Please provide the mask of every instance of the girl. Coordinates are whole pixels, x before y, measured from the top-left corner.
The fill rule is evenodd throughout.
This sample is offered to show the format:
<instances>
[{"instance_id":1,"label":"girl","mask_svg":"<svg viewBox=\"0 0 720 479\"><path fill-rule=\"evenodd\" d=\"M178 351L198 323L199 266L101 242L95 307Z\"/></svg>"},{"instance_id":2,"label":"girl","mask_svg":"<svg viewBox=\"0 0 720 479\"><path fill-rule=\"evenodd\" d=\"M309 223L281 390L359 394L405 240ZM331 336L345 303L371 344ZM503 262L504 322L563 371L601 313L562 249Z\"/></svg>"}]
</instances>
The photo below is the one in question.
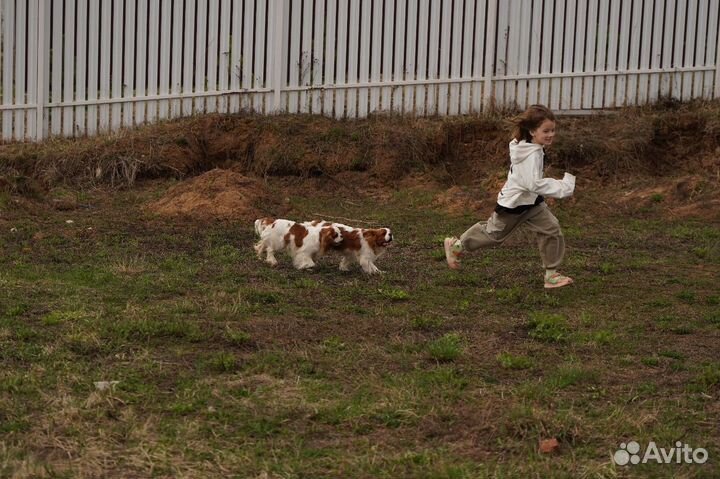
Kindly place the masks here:
<instances>
[{"instance_id":1,"label":"girl","mask_svg":"<svg viewBox=\"0 0 720 479\"><path fill-rule=\"evenodd\" d=\"M514 121L513 139L509 145L511 164L507 180L498 196L494 212L486 224L478 223L469 228L459 239L453 237L444 239L444 247L448 266L453 269L459 269L459 258L463 252L501 244L519 225L524 224L532 231L536 233L541 256L545 269L544 288L555 288L572 284L572 279L559 273L556 268L561 264L564 254L564 239L558 221L545 204L544 197L565 198L572 195L575 185L575 177L566 172L562 180L543 178L544 147L551 146L555 133L555 117L551 110L541 105L532 105Z\"/></svg>"}]
</instances>

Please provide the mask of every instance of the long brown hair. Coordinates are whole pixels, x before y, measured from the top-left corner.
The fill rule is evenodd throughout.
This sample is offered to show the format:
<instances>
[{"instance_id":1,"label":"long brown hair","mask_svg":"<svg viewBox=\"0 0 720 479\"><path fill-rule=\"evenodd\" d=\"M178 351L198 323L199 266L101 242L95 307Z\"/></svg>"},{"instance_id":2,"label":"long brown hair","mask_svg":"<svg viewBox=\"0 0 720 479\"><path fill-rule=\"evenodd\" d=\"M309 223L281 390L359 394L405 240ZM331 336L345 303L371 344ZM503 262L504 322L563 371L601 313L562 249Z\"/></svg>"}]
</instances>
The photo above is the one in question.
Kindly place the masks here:
<instances>
[{"instance_id":1,"label":"long brown hair","mask_svg":"<svg viewBox=\"0 0 720 479\"><path fill-rule=\"evenodd\" d=\"M529 107L520 115L512 119L512 123L514 127L512 135L515 140L520 141L524 140L528 142L532 142L532 136L530 132L536 129L546 120L555 121L555 117L552 111L543 105L536 104Z\"/></svg>"}]
</instances>

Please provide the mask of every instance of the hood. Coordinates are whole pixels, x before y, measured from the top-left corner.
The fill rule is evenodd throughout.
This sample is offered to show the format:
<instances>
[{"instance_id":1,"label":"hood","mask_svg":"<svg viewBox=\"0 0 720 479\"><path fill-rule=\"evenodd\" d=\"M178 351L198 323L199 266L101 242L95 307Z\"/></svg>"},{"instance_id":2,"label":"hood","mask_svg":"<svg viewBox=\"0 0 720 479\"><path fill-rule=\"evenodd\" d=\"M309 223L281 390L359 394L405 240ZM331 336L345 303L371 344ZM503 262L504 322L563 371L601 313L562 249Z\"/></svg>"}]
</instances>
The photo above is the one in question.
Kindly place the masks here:
<instances>
[{"instance_id":1,"label":"hood","mask_svg":"<svg viewBox=\"0 0 720 479\"><path fill-rule=\"evenodd\" d=\"M513 138L509 145L510 158L512 164L518 164L522 162L534 153L538 152L542 152L543 148L542 146L534 143L529 143L524 140L519 142Z\"/></svg>"}]
</instances>

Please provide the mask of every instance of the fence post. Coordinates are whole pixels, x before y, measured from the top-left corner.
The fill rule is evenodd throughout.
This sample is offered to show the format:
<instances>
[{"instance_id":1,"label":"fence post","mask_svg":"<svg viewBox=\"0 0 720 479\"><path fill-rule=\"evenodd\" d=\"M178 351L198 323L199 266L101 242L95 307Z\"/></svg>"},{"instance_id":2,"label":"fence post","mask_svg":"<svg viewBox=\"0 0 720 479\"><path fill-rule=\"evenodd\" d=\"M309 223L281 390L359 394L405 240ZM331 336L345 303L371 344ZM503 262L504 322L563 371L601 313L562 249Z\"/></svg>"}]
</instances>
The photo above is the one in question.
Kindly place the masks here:
<instances>
[{"instance_id":1,"label":"fence post","mask_svg":"<svg viewBox=\"0 0 720 479\"><path fill-rule=\"evenodd\" d=\"M37 63L36 74L37 78L36 85L36 136L35 140L38 142L43 141L45 132L44 127L45 97L45 56L47 53L45 49L45 36L46 34L44 21L46 0L37 0L37 40L38 51L37 54Z\"/></svg>"},{"instance_id":2,"label":"fence post","mask_svg":"<svg viewBox=\"0 0 720 479\"><path fill-rule=\"evenodd\" d=\"M716 57L715 68L716 68L715 75L715 80L714 99L720 99L720 32L718 32L717 37Z\"/></svg>"},{"instance_id":3,"label":"fence post","mask_svg":"<svg viewBox=\"0 0 720 479\"><path fill-rule=\"evenodd\" d=\"M489 0L486 24L487 28L487 36L485 44L486 51L484 71L483 88L483 111L486 111L494 102L494 98L492 80L495 71L496 51L496 35L497 13L497 0Z\"/></svg>"},{"instance_id":4,"label":"fence post","mask_svg":"<svg viewBox=\"0 0 720 479\"><path fill-rule=\"evenodd\" d=\"M283 24L284 6L285 0L274 0L271 2L272 10L272 22L269 27L272 28L272 46L268 51L269 55L272 55L270 62L271 66L271 83L273 91L272 113L276 114L280 113L281 102L282 78L282 68L283 48L282 43L283 33L282 28Z\"/></svg>"}]
</instances>

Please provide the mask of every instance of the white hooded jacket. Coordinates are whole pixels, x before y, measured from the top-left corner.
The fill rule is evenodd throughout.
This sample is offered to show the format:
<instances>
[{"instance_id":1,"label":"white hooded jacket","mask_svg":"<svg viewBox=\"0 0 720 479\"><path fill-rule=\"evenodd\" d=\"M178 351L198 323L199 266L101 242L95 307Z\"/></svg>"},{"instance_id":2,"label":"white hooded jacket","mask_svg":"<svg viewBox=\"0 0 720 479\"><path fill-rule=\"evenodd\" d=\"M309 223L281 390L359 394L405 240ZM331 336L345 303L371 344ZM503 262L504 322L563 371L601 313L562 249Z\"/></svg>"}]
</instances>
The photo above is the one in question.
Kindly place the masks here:
<instances>
[{"instance_id":1,"label":"white hooded jacket","mask_svg":"<svg viewBox=\"0 0 720 479\"><path fill-rule=\"evenodd\" d=\"M529 143L524 140L519 142L513 138L509 145L511 164L507 181L498 195L497 204L507 208L514 208L524 205L533 205L539 195L554 198L565 198L572 195L575 187L575 176L566 172L562 180L550 178L543 178L543 168L544 152L542 146L534 143Z\"/></svg>"}]
</instances>

